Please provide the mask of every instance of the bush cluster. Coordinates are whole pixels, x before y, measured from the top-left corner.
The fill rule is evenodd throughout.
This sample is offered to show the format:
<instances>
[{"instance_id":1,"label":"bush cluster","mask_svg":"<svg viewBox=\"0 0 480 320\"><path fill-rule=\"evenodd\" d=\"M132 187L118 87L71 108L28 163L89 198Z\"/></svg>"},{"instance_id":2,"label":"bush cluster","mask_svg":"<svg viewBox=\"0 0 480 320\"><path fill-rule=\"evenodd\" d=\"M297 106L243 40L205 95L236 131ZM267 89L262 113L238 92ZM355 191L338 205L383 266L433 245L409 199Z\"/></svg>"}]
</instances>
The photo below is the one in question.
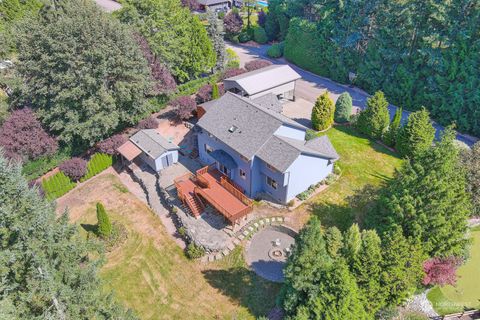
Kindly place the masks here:
<instances>
[{"instance_id":1,"label":"bush cluster","mask_svg":"<svg viewBox=\"0 0 480 320\"><path fill-rule=\"evenodd\" d=\"M254 30L253 35L254 33L254 41L260 44L264 44L267 43L268 39L267 35L264 28L262 27L256 27Z\"/></svg>"},{"instance_id":2,"label":"bush cluster","mask_svg":"<svg viewBox=\"0 0 480 320\"><path fill-rule=\"evenodd\" d=\"M82 178L81 179L82 182L87 180L103 171L113 165L113 156L108 154L101 153L97 153L92 156L92 157L88 162L87 167L87 171L86 175Z\"/></svg>"},{"instance_id":3,"label":"bush cluster","mask_svg":"<svg viewBox=\"0 0 480 320\"><path fill-rule=\"evenodd\" d=\"M62 172L58 172L50 177L43 179L41 185L46 198L50 200L53 200L58 198L65 194L71 190L76 186L76 183L72 182L69 177L68 177Z\"/></svg>"},{"instance_id":4,"label":"bush cluster","mask_svg":"<svg viewBox=\"0 0 480 320\"><path fill-rule=\"evenodd\" d=\"M245 64L244 68L248 71L252 71L266 67L272 65L272 62L262 59L255 59L257 60L253 60L246 63Z\"/></svg>"},{"instance_id":5,"label":"bush cluster","mask_svg":"<svg viewBox=\"0 0 480 320\"><path fill-rule=\"evenodd\" d=\"M276 43L269 47L267 51L267 55L272 58L279 58L283 56L284 48L284 42L279 42L281 43Z\"/></svg>"},{"instance_id":6,"label":"bush cluster","mask_svg":"<svg viewBox=\"0 0 480 320\"><path fill-rule=\"evenodd\" d=\"M85 175L87 170L87 161L83 159L78 157L76 157L66 160L60 164L59 168L61 172L62 172L67 176L74 181L77 181Z\"/></svg>"},{"instance_id":7,"label":"bush cluster","mask_svg":"<svg viewBox=\"0 0 480 320\"><path fill-rule=\"evenodd\" d=\"M202 247L198 246L193 243L189 243L187 247L185 252L188 258L191 259L196 259L201 258L204 254L205 256L205 251Z\"/></svg>"}]
</instances>

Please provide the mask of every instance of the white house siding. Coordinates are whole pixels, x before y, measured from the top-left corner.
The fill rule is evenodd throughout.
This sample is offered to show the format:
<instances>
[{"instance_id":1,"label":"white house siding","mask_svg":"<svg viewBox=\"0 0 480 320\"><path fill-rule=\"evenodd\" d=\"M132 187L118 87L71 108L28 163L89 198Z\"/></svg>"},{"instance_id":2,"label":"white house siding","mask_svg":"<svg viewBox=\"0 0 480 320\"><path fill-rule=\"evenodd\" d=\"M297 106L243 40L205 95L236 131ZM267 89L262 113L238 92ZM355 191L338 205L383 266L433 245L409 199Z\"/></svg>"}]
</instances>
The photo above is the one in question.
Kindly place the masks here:
<instances>
[{"instance_id":1,"label":"white house siding","mask_svg":"<svg viewBox=\"0 0 480 320\"><path fill-rule=\"evenodd\" d=\"M163 154L158 158L155 161L155 165L156 171L159 171L164 168L163 164L162 159L168 157L166 156L171 155L173 162L168 164L171 165L178 162L178 151L176 150L172 150L174 151L168 151Z\"/></svg>"},{"instance_id":2,"label":"white house siding","mask_svg":"<svg viewBox=\"0 0 480 320\"><path fill-rule=\"evenodd\" d=\"M295 128L287 125L282 125L282 126L278 128L274 135L279 136L281 136L298 140L303 141L305 140L306 131L302 129Z\"/></svg>"},{"instance_id":3,"label":"white house siding","mask_svg":"<svg viewBox=\"0 0 480 320\"><path fill-rule=\"evenodd\" d=\"M300 155L292 164L288 169L287 172L289 172L287 192L287 202L296 197L295 196L304 191L310 186L316 184L326 178L333 170L333 162L331 163L326 159L304 155Z\"/></svg>"},{"instance_id":4,"label":"white house siding","mask_svg":"<svg viewBox=\"0 0 480 320\"><path fill-rule=\"evenodd\" d=\"M295 81L293 81L288 83L257 93L249 96L249 98L254 99L265 95L271 93L275 95L283 95L288 93L294 90L295 88Z\"/></svg>"}]
</instances>

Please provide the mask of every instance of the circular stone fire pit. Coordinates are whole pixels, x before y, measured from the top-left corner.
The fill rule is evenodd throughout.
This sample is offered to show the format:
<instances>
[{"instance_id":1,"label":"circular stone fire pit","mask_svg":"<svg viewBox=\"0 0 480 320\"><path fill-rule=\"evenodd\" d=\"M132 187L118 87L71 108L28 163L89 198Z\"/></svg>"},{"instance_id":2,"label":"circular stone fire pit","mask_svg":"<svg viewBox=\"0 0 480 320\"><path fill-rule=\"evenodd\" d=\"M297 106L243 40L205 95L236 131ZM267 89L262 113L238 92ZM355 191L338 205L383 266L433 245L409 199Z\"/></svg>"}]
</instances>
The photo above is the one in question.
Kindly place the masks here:
<instances>
[{"instance_id":1,"label":"circular stone fire pit","mask_svg":"<svg viewBox=\"0 0 480 320\"><path fill-rule=\"evenodd\" d=\"M250 241L245 254L247 263L252 269L256 273L260 276L268 280L276 282L281 282L284 280L283 271L286 261L290 253L291 248L294 243L295 231L292 230L284 226L269 226L255 234Z\"/></svg>"}]
</instances>

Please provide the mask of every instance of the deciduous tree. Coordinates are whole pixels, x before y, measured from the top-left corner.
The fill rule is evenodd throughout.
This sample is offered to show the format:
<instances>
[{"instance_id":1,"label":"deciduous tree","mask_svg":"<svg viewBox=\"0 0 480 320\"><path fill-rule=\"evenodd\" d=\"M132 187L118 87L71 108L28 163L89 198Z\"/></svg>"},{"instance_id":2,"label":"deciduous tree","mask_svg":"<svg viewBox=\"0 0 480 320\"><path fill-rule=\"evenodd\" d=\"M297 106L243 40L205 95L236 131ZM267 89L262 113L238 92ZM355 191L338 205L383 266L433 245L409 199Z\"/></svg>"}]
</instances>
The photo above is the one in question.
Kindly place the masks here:
<instances>
[{"instance_id":1,"label":"deciduous tree","mask_svg":"<svg viewBox=\"0 0 480 320\"><path fill-rule=\"evenodd\" d=\"M243 25L243 21L238 12L236 12L232 10L225 16L223 20L225 29L227 35L232 36L237 34L241 32Z\"/></svg>"},{"instance_id":2,"label":"deciduous tree","mask_svg":"<svg viewBox=\"0 0 480 320\"><path fill-rule=\"evenodd\" d=\"M63 173L74 181L77 181L85 175L87 171L87 161L83 159L78 157L76 157L66 160L60 164L59 168Z\"/></svg>"},{"instance_id":3,"label":"deciduous tree","mask_svg":"<svg viewBox=\"0 0 480 320\"><path fill-rule=\"evenodd\" d=\"M97 148L101 153L105 153L110 155L114 155L117 154L117 148L119 147L127 141L127 139L124 135L120 134L116 134L102 141L97 144Z\"/></svg>"},{"instance_id":4,"label":"deciduous tree","mask_svg":"<svg viewBox=\"0 0 480 320\"><path fill-rule=\"evenodd\" d=\"M170 104L174 109L175 116L177 121L186 120L190 119L193 115L193 113L196 109L196 103L194 99L193 99L189 96L181 96L171 101Z\"/></svg>"},{"instance_id":5,"label":"deciduous tree","mask_svg":"<svg viewBox=\"0 0 480 320\"><path fill-rule=\"evenodd\" d=\"M104 12L92 1L62 1L62 6L51 7L43 12L41 18L29 21L23 24L18 35L19 61L16 67L26 84L23 96L28 99L36 110L43 124L63 142L92 145L123 124L132 123L137 116L146 110L144 97L150 86L147 65L130 31L118 21Z\"/></svg>"},{"instance_id":6,"label":"deciduous tree","mask_svg":"<svg viewBox=\"0 0 480 320\"><path fill-rule=\"evenodd\" d=\"M34 112L29 107L13 111L0 128L0 145L4 150L6 156L10 158L27 160L28 159L35 159L43 155L50 155L56 153L58 146L57 141L52 137L43 129Z\"/></svg>"},{"instance_id":7,"label":"deciduous tree","mask_svg":"<svg viewBox=\"0 0 480 320\"><path fill-rule=\"evenodd\" d=\"M442 286L446 285L450 285L454 286L456 282L457 278L456 271L458 267L461 263L461 259L454 257L449 257L445 258L433 258L429 259L423 263L423 269L425 273L423 280L423 285L438 285Z\"/></svg>"}]
</instances>

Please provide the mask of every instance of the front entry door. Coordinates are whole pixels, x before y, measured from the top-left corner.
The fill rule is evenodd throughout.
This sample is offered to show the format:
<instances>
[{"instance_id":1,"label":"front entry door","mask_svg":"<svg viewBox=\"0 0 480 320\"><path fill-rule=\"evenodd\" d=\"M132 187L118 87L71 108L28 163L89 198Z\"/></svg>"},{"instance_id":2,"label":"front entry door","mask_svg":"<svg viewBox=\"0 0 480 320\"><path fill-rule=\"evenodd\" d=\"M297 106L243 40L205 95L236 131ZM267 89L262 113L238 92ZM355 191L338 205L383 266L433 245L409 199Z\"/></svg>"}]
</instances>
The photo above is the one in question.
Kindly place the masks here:
<instances>
[{"instance_id":1,"label":"front entry door","mask_svg":"<svg viewBox=\"0 0 480 320\"><path fill-rule=\"evenodd\" d=\"M219 163L219 171L224 174L228 177L229 177L229 171L223 164Z\"/></svg>"}]
</instances>

